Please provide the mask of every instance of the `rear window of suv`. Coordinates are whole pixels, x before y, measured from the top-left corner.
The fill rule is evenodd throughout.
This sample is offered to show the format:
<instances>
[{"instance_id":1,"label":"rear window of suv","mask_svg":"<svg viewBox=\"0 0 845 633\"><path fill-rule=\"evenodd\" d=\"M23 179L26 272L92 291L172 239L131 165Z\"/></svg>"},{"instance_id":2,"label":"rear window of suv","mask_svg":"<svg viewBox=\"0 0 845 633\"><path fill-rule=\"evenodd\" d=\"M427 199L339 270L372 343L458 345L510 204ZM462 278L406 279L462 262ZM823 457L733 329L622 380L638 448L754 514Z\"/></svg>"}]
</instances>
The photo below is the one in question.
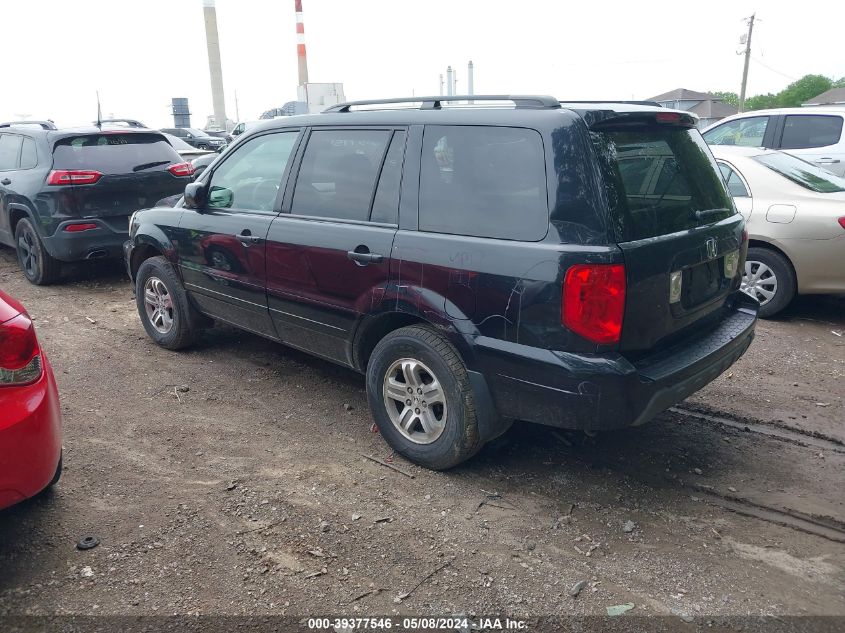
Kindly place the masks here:
<instances>
[{"instance_id":1,"label":"rear window of suv","mask_svg":"<svg viewBox=\"0 0 845 633\"><path fill-rule=\"evenodd\" d=\"M181 162L179 155L161 134L131 133L107 133L82 135L59 139L54 148L54 167L58 169L91 169L106 174L121 174L166 169L169 164Z\"/></svg>"},{"instance_id":2,"label":"rear window of suv","mask_svg":"<svg viewBox=\"0 0 845 633\"><path fill-rule=\"evenodd\" d=\"M608 199L617 241L623 242L648 238L688 230L727 218L735 212L715 163L698 131L680 127L643 126L605 129L591 133L607 182Z\"/></svg>"},{"instance_id":3,"label":"rear window of suv","mask_svg":"<svg viewBox=\"0 0 845 633\"><path fill-rule=\"evenodd\" d=\"M469 236L528 241L540 241L548 232L549 218L545 163L542 139L539 133L531 129L488 126L426 126L424 134L419 203L419 228L423 231Z\"/></svg>"}]
</instances>

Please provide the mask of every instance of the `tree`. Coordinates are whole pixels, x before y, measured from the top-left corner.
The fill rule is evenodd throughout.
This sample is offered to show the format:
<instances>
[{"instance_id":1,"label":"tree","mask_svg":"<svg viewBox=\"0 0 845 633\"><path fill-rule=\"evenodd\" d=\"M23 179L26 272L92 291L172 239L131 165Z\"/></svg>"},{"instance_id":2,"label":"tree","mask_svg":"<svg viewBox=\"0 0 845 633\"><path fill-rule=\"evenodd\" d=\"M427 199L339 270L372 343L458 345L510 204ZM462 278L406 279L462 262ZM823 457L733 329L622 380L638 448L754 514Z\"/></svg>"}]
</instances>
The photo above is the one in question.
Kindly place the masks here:
<instances>
[{"instance_id":1,"label":"tree","mask_svg":"<svg viewBox=\"0 0 845 633\"><path fill-rule=\"evenodd\" d=\"M711 93L721 99L725 103L733 106L738 108L739 98L738 94L733 92L719 91L715 91Z\"/></svg>"},{"instance_id":2,"label":"tree","mask_svg":"<svg viewBox=\"0 0 845 633\"><path fill-rule=\"evenodd\" d=\"M805 75L805 76L789 85L776 96L776 103L778 107L798 107L803 103L820 94L828 90L832 87L833 83L830 79L822 75Z\"/></svg>"},{"instance_id":3,"label":"tree","mask_svg":"<svg viewBox=\"0 0 845 633\"><path fill-rule=\"evenodd\" d=\"M842 77L837 80L833 82L832 87L835 88L845 88L845 77Z\"/></svg>"},{"instance_id":4,"label":"tree","mask_svg":"<svg viewBox=\"0 0 845 633\"><path fill-rule=\"evenodd\" d=\"M747 98L745 102L745 109L746 111L772 108L777 107L777 103L778 95L769 93L764 95L757 95Z\"/></svg>"}]
</instances>

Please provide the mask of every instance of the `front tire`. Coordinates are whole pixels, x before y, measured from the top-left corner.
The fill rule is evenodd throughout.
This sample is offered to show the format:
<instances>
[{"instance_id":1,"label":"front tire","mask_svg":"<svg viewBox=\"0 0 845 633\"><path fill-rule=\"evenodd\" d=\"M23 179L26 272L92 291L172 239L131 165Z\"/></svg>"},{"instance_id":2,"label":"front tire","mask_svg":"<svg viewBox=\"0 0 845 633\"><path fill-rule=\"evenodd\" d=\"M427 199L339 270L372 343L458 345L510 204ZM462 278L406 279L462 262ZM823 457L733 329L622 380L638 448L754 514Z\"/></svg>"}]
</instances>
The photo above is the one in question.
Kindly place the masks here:
<instances>
[{"instance_id":1,"label":"front tire","mask_svg":"<svg viewBox=\"0 0 845 633\"><path fill-rule=\"evenodd\" d=\"M463 362L459 354L449 341L430 327L410 326L391 332L376 345L367 367L367 391L370 408L382 436L393 449L414 463L435 470L448 469L470 458L481 448L474 394Z\"/></svg>"},{"instance_id":2,"label":"front tire","mask_svg":"<svg viewBox=\"0 0 845 633\"><path fill-rule=\"evenodd\" d=\"M15 244L19 264L26 278L35 285L48 285L56 282L61 277L61 263L48 253L29 218L22 218L17 224L15 230Z\"/></svg>"},{"instance_id":3,"label":"front tire","mask_svg":"<svg viewBox=\"0 0 845 633\"><path fill-rule=\"evenodd\" d=\"M190 303L186 293L172 265L162 255L146 259L139 268L136 277L136 305L143 325L149 337L159 346L172 350L180 350L195 343L199 330L200 316Z\"/></svg>"},{"instance_id":4,"label":"front tire","mask_svg":"<svg viewBox=\"0 0 845 633\"><path fill-rule=\"evenodd\" d=\"M759 317L768 319L786 308L796 295L797 284L794 272L790 263L782 254L767 248L753 247L748 250L742 282L742 290L760 302Z\"/></svg>"}]
</instances>

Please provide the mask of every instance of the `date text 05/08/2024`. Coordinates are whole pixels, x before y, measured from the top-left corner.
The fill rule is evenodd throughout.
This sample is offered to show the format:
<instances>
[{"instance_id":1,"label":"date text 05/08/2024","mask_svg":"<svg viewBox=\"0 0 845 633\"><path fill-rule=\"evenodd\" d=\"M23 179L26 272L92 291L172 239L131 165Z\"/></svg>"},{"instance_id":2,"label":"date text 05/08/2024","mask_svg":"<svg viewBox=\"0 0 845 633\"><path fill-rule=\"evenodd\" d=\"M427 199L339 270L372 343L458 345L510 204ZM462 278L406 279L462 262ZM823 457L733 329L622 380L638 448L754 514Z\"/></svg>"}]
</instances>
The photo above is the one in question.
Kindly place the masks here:
<instances>
[{"instance_id":1,"label":"date text 05/08/2024","mask_svg":"<svg viewBox=\"0 0 845 633\"><path fill-rule=\"evenodd\" d=\"M528 627L526 621L517 619L494 617L483 617L474 619L459 617L343 617L311 618L307 619L307 628L313 630L329 630L342 631L365 630L431 631L496 630L525 631Z\"/></svg>"}]
</instances>

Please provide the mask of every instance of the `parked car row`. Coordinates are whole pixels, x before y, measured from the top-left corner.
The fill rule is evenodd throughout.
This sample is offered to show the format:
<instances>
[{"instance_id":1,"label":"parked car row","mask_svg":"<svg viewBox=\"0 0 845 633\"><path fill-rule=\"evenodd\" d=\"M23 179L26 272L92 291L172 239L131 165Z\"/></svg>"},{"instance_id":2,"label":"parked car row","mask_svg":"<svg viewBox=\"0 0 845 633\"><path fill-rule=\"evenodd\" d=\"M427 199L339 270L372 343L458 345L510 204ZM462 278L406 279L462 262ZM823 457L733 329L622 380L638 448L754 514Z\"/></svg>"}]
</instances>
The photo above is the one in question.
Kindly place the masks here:
<instances>
[{"instance_id":1,"label":"parked car row","mask_svg":"<svg viewBox=\"0 0 845 633\"><path fill-rule=\"evenodd\" d=\"M203 328L218 320L363 372L372 415L389 446L416 463L439 470L461 463L519 419L564 428L597 431L642 424L707 384L734 363L752 343L757 313L774 314L797 292L836 291L836 274L824 262L841 270L845 220L836 214L845 189L841 178L777 150L716 147L715 159L689 114L637 103L561 103L550 97L476 97L474 107L448 108L440 98L416 99L423 107L395 109L396 100L342 104L323 113L266 121L246 129L226 152L197 157L187 165L162 133L149 130L8 130L8 134L35 143L35 165L19 139L6 156L17 171L32 171L31 188L3 199L7 241L16 247L27 277L36 284L53 281L60 256L91 257L91 249L112 256L120 242L143 326L154 343L174 351L192 345ZM767 248L779 248L785 261L771 257ZM512 109L486 105L510 99Z\"/></svg>"},{"instance_id":2,"label":"parked car row","mask_svg":"<svg viewBox=\"0 0 845 633\"><path fill-rule=\"evenodd\" d=\"M792 108L749 112L729 117L703 131L703 137L712 147L736 206L746 218L751 240L743 284L744 291L760 300L762 317L771 317L785 309L797 294L845 294L845 177L845 137L843 133L845 109L827 108Z\"/></svg>"}]
</instances>

